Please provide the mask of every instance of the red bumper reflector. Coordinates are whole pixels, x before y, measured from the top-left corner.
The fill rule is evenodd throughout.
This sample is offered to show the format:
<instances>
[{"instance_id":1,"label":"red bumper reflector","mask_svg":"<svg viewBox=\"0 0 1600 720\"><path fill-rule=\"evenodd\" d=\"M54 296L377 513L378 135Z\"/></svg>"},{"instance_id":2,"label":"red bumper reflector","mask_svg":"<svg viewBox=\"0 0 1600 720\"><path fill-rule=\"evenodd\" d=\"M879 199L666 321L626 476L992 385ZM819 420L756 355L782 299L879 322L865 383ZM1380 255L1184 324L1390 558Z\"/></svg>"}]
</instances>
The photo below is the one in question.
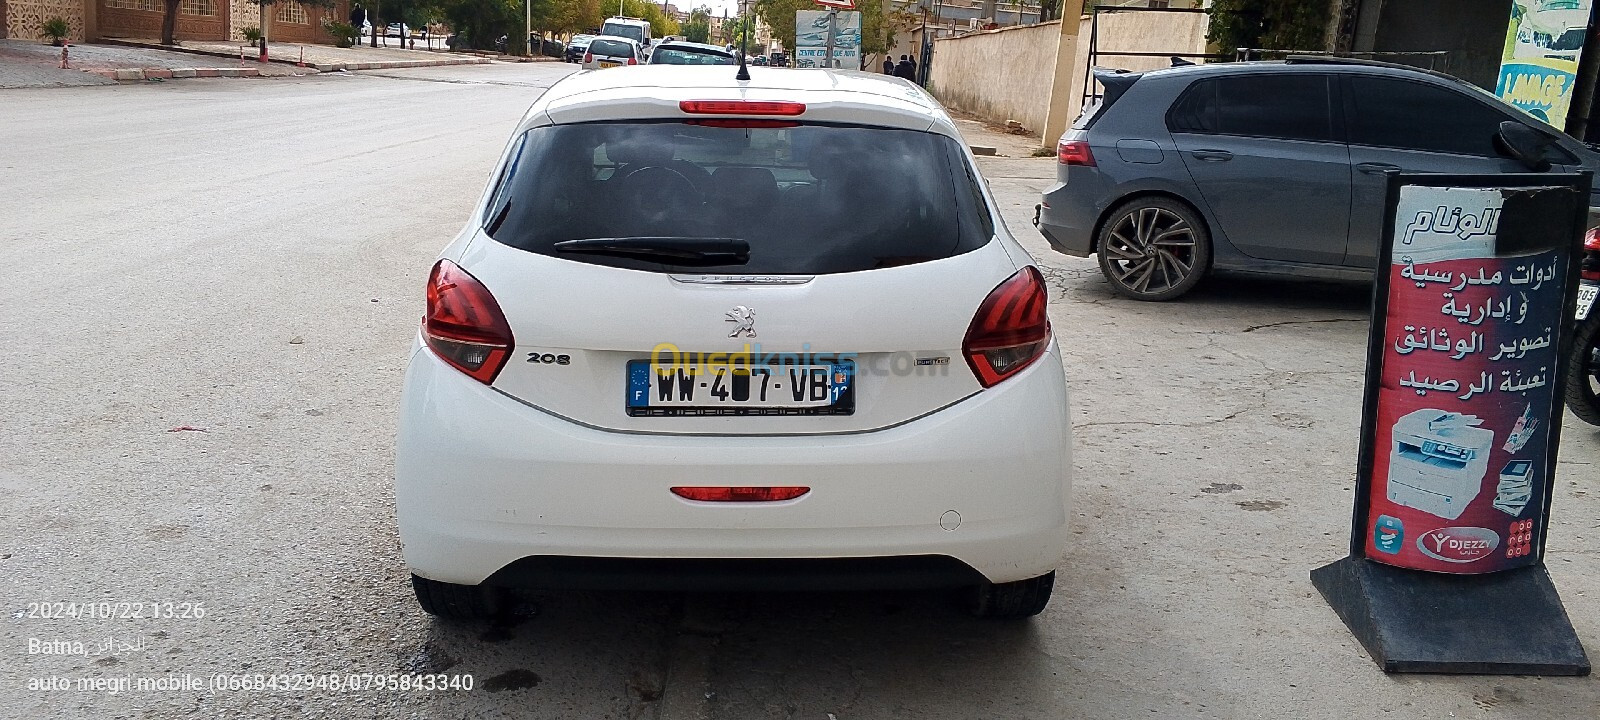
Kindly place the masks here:
<instances>
[{"instance_id":1,"label":"red bumper reflector","mask_svg":"<svg viewBox=\"0 0 1600 720\"><path fill-rule=\"evenodd\" d=\"M690 487L678 486L670 488L673 494L686 499L705 502L769 502L795 499L809 492L810 488L793 486L781 487Z\"/></svg>"}]
</instances>

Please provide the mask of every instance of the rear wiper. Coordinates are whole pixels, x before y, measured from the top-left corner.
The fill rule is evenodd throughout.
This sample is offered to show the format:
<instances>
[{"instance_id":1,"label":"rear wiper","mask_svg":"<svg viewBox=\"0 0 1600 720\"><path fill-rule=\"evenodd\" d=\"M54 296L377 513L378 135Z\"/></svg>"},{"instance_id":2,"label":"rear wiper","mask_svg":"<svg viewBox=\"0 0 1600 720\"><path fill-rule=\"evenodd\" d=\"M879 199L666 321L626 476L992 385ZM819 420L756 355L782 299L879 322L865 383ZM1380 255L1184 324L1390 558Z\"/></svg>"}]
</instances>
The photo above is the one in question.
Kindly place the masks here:
<instances>
[{"instance_id":1,"label":"rear wiper","mask_svg":"<svg viewBox=\"0 0 1600 720\"><path fill-rule=\"evenodd\" d=\"M559 252L629 257L683 266L745 265L749 259L749 243L743 239L660 236L637 236L639 237L589 238L557 242L552 246Z\"/></svg>"}]
</instances>

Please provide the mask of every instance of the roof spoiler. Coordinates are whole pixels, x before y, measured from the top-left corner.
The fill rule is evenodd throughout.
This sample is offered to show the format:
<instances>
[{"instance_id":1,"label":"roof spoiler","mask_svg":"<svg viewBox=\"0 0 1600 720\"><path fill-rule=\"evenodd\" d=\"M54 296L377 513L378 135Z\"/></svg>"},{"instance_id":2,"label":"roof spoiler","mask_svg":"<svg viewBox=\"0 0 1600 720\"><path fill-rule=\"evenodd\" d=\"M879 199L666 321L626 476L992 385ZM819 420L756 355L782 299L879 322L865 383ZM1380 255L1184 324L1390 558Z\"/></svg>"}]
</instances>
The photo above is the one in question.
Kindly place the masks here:
<instances>
[{"instance_id":1,"label":"roof spoiler","mask_svg":"<svg viewBox=\"0 0 1600 720\"><path fill-rule=\"evenodd\" d=\"M1124 69L1098 68L1093 69L1093 77L1104 89L1103 101L1106 108L1110 106L1138 80L1142 77L1142 73L1134 73Z\"/></svg>"}]
</instances>

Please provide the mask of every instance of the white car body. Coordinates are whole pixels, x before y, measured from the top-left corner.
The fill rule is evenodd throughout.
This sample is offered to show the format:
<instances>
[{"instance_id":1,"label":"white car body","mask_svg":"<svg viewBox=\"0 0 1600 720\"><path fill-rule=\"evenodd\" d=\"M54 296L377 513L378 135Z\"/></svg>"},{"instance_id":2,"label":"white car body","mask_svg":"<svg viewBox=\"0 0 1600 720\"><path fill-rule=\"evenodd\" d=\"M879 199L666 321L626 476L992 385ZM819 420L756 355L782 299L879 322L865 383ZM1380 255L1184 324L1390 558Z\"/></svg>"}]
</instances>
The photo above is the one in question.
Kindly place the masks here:
<instances>
[{"instance_id":1,"label":"white car body","mask_svg":"<svg viewBox=\"0 0 1600 720\"><path fill-rule=\"evenodd\" d=\"M639 64L643 64L645 60L644 52L638 43L629 38L614 36L599 35L591 38L585 48L585 54L581 60L581 66L586 70L593 70ZM628 53L618 52L624 45L628 49Z\"/></svg>"},{"instance_id":2,"label":"white car body","mask_svg":"<svg viewBox=\"0 0 1600 720\"><path fill-rule=\"evenodd\" d=\"M632 39L643 47L649 47L653 42L651 23L642 19L622 17L612 17L606 19L603 23L600 34L604 35L626 37Z\"/></svg>"},{"instance_id":3,"label":"white car body","mask_svg":"<svg viewBox=\"0 0 1600 720\"><path fill-rule=\"evenodd\" d=\"M995 228L987 244L951 257L863 271L782 277L643 272L530 253L501 243L484 232L497 183L491 182L465 228L440 256L482 282L502 309L516 343L503 369L487 385L440 358L419 334L404 380L396 460L396 499L405 559L415 577L457 585L530 584L509 568L528 557L643 561L773 561L782 576L786 562L837 559L954 559L977 583L1014 583L1053 574L1067 545L1071 462L1067 392L1056 340L1045 330L1033 361L987 388L968 365L963 338L993 290L1034 271L1029 254L1010 236L950 117L920 88L870 73L756 68L751 81L735 82L731 67L651 66L570 76L550 88L527 112L512 137L549 126L631 120L689 120L681 101L804 102L804 123L841 123L928 133L952 139ZM804 344L860 354L854 415L632 417L621 408L627 362L646 357L659 342L706 352L737 351L750 338L730 338L737 311L755 307L753 329L764 348L796 351ZM811 489L799 498L772 502L703 502L669 493L676 486L803 486ZM533 578L532 586L564 586L564 577ZM494 175L499 178L512 160L515 140Z\"/></svg>"}]
</instances>

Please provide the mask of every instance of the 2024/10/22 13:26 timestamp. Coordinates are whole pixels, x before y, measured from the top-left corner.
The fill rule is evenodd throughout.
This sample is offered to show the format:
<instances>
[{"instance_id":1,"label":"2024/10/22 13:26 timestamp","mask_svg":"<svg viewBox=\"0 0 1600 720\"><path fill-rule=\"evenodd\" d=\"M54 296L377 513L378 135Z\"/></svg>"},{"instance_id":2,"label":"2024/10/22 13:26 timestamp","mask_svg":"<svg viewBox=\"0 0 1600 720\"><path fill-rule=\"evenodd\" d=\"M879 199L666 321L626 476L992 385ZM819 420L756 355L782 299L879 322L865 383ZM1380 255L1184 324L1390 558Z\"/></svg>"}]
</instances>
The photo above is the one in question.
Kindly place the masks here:
<instances>
[{"instance_id":1,"label":"2024/10/22 13:26 timestamp","mask_svg":"<svg viewBox=\"0 0 1600 720\"><path fill-rule=\"evenodd\" d=\"M17 612L16 617L30 619L198 619L205 617L207 611L203 603L195 602L102 602L28 602L25 610Z\"/></svg>"}]
</instances>

